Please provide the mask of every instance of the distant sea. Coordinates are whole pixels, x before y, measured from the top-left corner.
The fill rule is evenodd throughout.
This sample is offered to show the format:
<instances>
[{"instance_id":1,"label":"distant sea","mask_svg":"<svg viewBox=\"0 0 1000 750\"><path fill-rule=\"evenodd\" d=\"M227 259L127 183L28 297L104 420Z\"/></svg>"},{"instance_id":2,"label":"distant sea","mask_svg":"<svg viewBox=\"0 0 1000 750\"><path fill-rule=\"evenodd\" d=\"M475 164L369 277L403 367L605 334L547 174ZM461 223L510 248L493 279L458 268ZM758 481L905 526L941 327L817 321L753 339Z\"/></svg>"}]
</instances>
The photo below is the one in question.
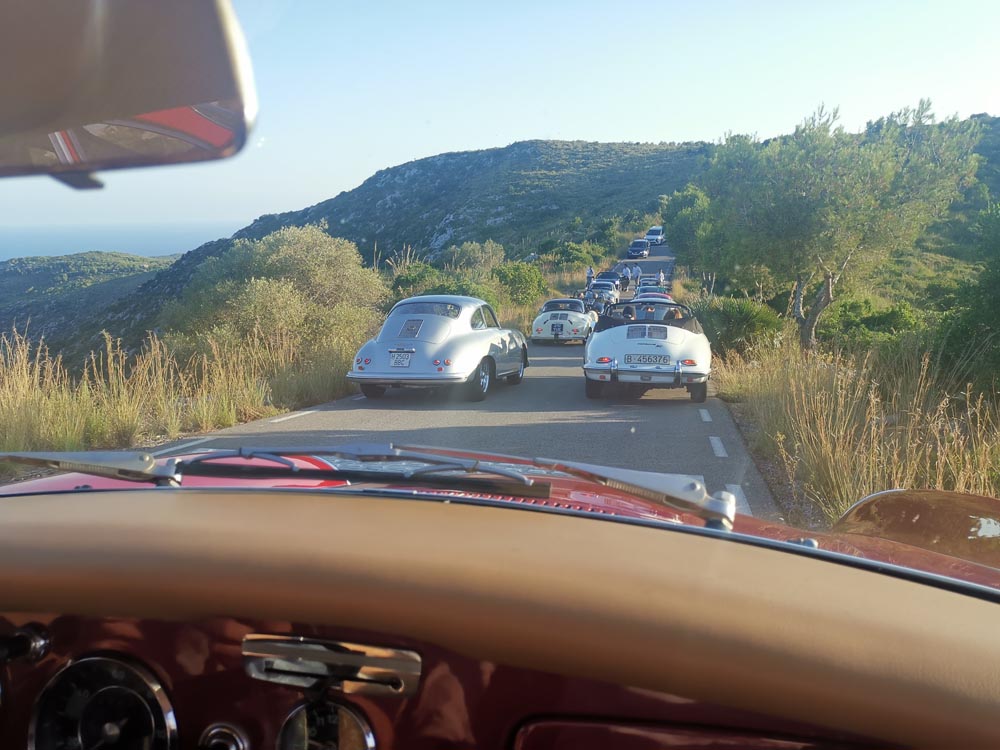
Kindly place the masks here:
<instances>
[{"instance_id":1,"label":"distant sea","mask_svg":"<svg viewBox=\"0 0 1000 750\"><path fill-rule=\"evenodd\" d=\"M0 261L18 257L63 255L91 251L113 251L145 256L157 256L183 253L211 240L228 237L250 222L233 221L214 223L52 226L25 227L21 226L0 226Z\"/></svg>"}]
</instances>

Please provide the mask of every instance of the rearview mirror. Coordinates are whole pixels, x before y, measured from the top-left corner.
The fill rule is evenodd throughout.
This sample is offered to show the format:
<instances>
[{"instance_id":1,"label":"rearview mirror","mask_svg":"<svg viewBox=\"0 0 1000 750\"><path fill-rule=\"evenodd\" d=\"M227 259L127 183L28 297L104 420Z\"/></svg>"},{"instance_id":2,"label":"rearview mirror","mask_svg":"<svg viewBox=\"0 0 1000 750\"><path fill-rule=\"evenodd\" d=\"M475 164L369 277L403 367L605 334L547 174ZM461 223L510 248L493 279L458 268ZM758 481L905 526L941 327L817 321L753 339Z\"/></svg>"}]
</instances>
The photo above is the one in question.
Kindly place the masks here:
<instances>
[{"instance_id":1,"label":"rearview mirror","mask_svg":"<svg viewBox=\"0 0 1000 750\"><path fill-rule=\"evenodd\" d=\"M0 125L0 176L49 174L75 187L100 187L90 173L99 170L182 163L229 157L242 149L256 113L256 99L245 41L228 0L0 0Z\"/></svg>"}]
</instances>

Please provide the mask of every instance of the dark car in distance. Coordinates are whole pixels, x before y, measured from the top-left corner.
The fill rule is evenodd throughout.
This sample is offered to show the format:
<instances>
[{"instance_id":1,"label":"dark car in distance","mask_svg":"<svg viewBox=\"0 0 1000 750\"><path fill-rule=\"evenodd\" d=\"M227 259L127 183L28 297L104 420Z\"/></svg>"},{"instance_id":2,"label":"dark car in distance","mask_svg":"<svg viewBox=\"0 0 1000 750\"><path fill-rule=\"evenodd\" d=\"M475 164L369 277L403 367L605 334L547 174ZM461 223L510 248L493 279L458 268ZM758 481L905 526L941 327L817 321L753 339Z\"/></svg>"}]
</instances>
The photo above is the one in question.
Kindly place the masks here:
<instances>
[{"instance_id":1,"label":"dark car in distance","mask_svg":"<svg viewBox=\"0 0 1000 750\"><path fill-rule=\"evenodd\" d=\"M638 258L647 258L650 253L650 247L651 243L645 239L637 239L632 241L627 252L627 257L631 259Z\"/></svg>"}]
</instances>

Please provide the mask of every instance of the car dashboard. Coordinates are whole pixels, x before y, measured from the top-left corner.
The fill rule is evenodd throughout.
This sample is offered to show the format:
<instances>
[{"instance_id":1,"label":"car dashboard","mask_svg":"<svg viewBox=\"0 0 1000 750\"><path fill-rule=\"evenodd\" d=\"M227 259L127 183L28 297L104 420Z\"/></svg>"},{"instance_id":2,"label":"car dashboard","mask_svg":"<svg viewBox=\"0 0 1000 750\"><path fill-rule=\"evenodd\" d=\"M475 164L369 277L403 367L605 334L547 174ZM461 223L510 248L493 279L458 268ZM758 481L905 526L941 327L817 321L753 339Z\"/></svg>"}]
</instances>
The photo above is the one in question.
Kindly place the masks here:
<instances>
[{"instance_id":1,"label":"car dashboard","mask_svg":"<svg viewBox=\"0 0 1000 750\"><path fill-rule=\"evenodd\" d=\"M640 749L676 747L813 748L858 747L846 739L671 695L477 661L426 643L356 631L279 622L218 618L190 622L7 613L0 620L0 635L9 659L3 672L0 747L40 750L168 750L203 748L210 750L370 750L377 748L516 748L526 750L555 747Z\"/></svg>"}]
</instances>

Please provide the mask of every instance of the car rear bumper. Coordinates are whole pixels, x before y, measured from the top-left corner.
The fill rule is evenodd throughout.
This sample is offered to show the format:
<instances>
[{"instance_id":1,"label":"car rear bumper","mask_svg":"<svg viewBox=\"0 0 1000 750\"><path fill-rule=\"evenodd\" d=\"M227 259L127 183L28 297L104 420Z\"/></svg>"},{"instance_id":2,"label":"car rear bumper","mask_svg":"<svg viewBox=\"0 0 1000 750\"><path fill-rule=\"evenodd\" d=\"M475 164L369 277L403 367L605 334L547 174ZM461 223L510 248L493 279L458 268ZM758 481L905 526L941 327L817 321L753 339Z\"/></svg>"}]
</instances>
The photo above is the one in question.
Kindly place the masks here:
<instances>
[{"instance_id":1,"label":"car rear bumper","mask_svg":"<svg viewBox=\"0 0 1000 750\"><path fill-rule=\"evenodd\" d=\"M387 387L416 388L429 388L462 383L468 380L471 373L438 373L430 375L396 375L392 373L366 373L352 372L347 374L346 378L349 382L358 384L362 383Z\"/></svg>"},{"instance_id":2,"label":"car rear bumper","mask_svg":"<svg viewBox=\"0 0 1000 750\"><path fill-rule=\"evenodd\" d=\"M540 333L533 333L530 339L532 342L547 341L579 340L585 340L588 335L588 330L582 330L578 333L566 332L556 334L547 331Z\"/></svg>"},{"instance_id":3,"label":"car rear bumper","mask_svg":"<svg viewBox=\"0 0 1000 750\"><path fill-rule=\"evenodd\" d=\"M624 369L614 363L606 365L584 365L584 371L585 377L590 380L605 382L634 383L650 387L669 388L678 388L690 385L707 382L710 378L710 372L681 368L650 368L628 366Z\"/></svg>"}]
</instances>

